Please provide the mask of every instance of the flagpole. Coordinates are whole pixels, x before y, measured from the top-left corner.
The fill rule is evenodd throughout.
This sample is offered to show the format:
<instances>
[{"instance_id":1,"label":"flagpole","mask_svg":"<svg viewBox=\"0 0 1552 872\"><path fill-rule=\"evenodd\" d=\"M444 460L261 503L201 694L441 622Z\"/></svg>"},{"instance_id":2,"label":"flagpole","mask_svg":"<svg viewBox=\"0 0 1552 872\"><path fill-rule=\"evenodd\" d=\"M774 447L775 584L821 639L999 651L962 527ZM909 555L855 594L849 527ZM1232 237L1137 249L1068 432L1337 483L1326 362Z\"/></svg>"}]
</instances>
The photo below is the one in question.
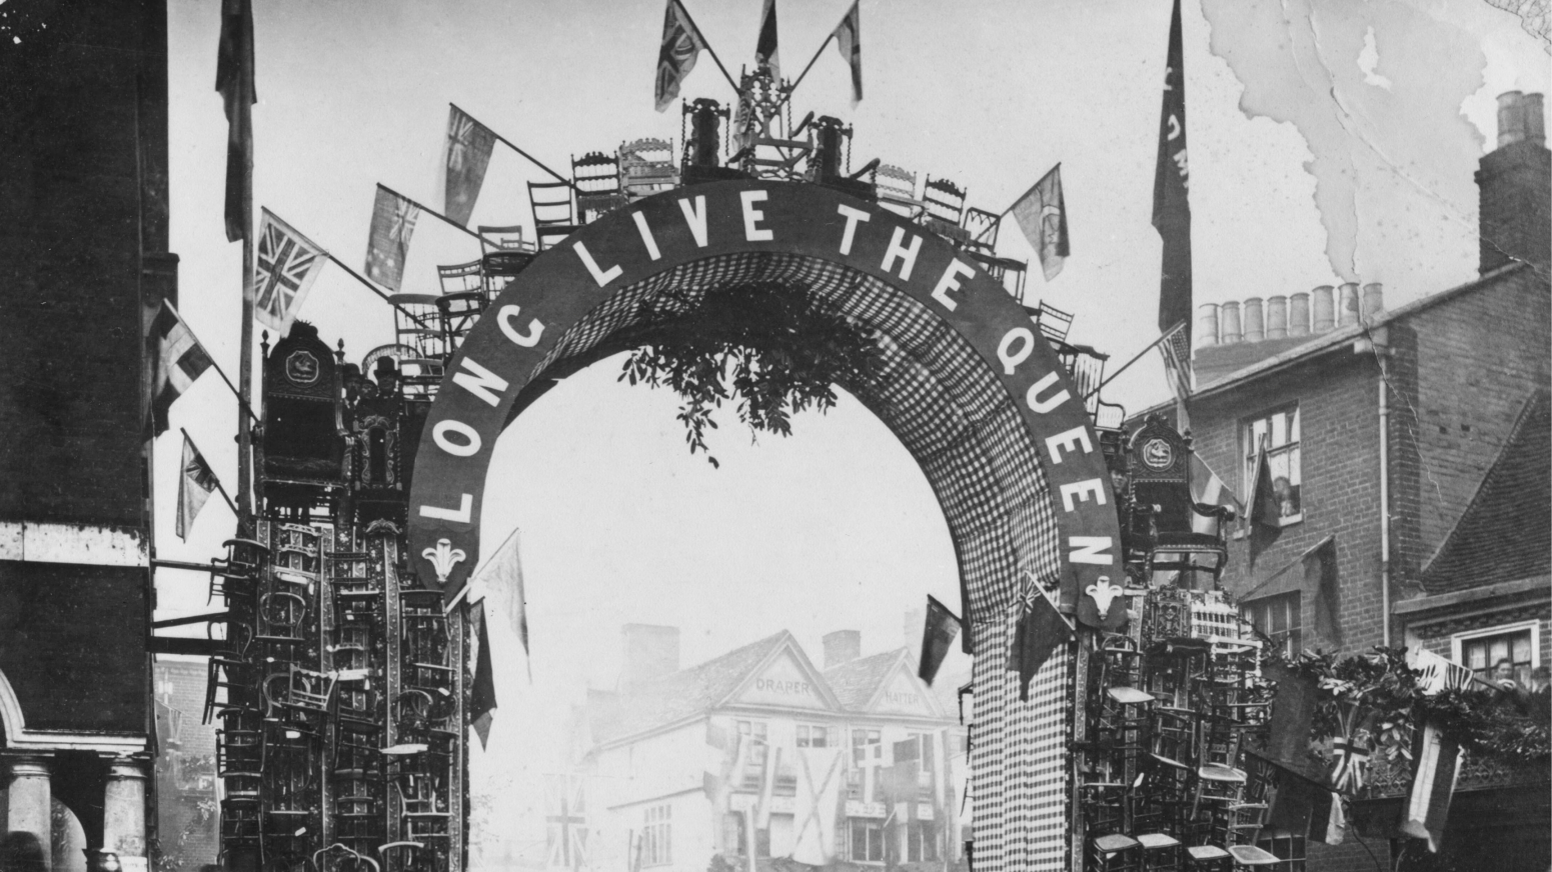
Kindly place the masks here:
<instances>
[{"instance_id":1,"label":"flagpole","mask_svg":"<svg viewBox=\"0 0 1552 872\"><path fill-rule=\"evenodd\" d=\"M211 360L211 368L215 370L226 385L238 399L241 409L246 412L250 420L259 424L259 419L252 410L250 405L238 389L214 360ZM252 338L251 326L248 328L248 336L250 343Z\"/></svg>"},{"instance_id":2,"label":"flagpole","mask_svg":"<svg viewBox=\"0 0 1552 872\"><path fill-rule=\"evenodd\" d=\"M470 230L465 226L454 221L438 211L428 208L423 204L396 191L378 182L378 187L401 199L414 205L418 208L466 234L485 243L490 241L478 233Z\"/></svg>"},{"instance_id":3,"label":"flagpole","mask_svg":"<svg viewBox=\"0 0 1552 872\"><path fill-rule=\"evenodd\" d=\"M736 93L741 93L739 86L733 80L713 48L705 37L681 0L669 0L676 4L701 40L706 50L716 64L726 80Z\"/></svg>"},{"instance_id":4,"label":"flagpole","mask_svg":"<svg viewBox=\"0 0 1552 872\"><path fill-rule=\"evenodd\" d=\"M326 250L323 254L331 261L343 269L352 277L372 291L396 310L423 327L427 326L427 322L405 309L400 305L392 300L392 296L386 293L374 283L366 279L342 261Z\"/></svg>"},{"instance_id":5,"label":"flagpole","mask_svg":"<svg viewBox=\"0 0 1552 872\"><path fill-rule=\"evenodd\" d=\"M783 98L783 103L787 102L792 94L816 62L825 49L836 36L833 30L826 38L797 78L787 90Z\"/></svg>"},{"instance_id":6,"label":"flagpole","mask_svg":"<svg viewBox=\"0 0 1552 872\"><path fill-rule=\"evenodd\" d=\"M454 103L449 103L450 107L479 124L492 134L495 139L510 148L557 180L580 192L573 181L564 177L530 154L486 125L476 119L469 113Z\"/></svg>"},{"instance_id":7,"label":"flagpole","mask_svg":"<svg viewBox=\"0 0 1552 872\"><path fill-rule=\"evenodd\" d=\"M221 484L213 469L209 473L217 491L221 493L226 503L241 522L241 515L230 496ZM180 427L180 431L198 456L203 460L203 455L184 428ZM179 473L186 474L186 470ZM206 465L208 470L208 461Z\"/></svg>"},{"instance_id":8,"label":"flagpole","mask_svg":"<svg viewBox=\"0 0 1552 872\"><path fill-rule=\"evenodd\" d=\"M254 172L251 97L255 92L254 86L252 17L250 11L240 37L244 42L239 55L239 104L241 113L247 117L241 188L241 206L244 225L242 237L242 293L238 397L240 406L256 421L249 401L252 391L253 323L255 315L253 224L253 180ZM239 524L245 527L253 488L251 463L252 429L239 415L238 500L241 509L237 513Z\"/></svg>"},{"instance_id":9,"label":"flagpole","mask_svg":"<svg viewBox=\"0 0 1552 872\"><path fill-rule=\"evenodd\" d=\"M1149 351L1156 347L1184 326L1185 322L1183 320L1161 335L1138 353L1125 364L1105 379L1090 392L1083 397L1085 401L1099 393L1099 391L1145 355Z\"/></svg>"}]
</instances>

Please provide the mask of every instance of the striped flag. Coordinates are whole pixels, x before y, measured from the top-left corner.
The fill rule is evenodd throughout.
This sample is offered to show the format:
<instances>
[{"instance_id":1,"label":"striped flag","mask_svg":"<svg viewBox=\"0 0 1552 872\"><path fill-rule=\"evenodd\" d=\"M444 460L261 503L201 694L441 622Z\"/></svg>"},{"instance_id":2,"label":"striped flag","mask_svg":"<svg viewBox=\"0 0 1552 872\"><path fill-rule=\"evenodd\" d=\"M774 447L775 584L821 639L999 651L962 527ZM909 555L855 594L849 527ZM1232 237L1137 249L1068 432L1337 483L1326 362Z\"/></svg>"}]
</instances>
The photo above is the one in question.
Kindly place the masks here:
<instances>
[{"instance_id":1,"label":"striped flag","mask_svg":"<svg viewBox=\"0 0 1552 872\"><path fill-rule=\"evenodd\" d=\"M851 102L854 107L863 98L862 71L860 53L860 0L854 2L833 33L839 52L850 68L852 92Z\"/></svg>"},{"instance_id":2,"label":"striped flag","mask_svg":"<svg viewBox=\"0 0 1552 872\"><path fill-rule=\"evenodd\" d=\"M962 625L961 619L929 593L919 665L918 677L930 686L936 675Z\"/></svg>"},{"instance_id":3,"label":"striped flag","mask_svg":"<svg viewBox=\"0 0 1552 872\"><path fill-rule=\"evenodd\" d=\"M1193 452L1191 456L1190 481L1193 501L1197 503L1229 508L1238 516L1244 511L1233 491L1208 465L1199 455ZM1214 533L1218 523L1213 517L1193 515L1193 532L1202 533Z\"/></svg>"},{"instance_id":4,"label":"striped flag","mask_svg":"<svg viewBox=\"0 0 1552 872\"><path fill-rule=\"evenodd\" d=\"M444 211L447 217L460 225L468 226L496 141L495 133L453 105L450 110L446 150L444 192Z\"/></svg>"},{"instance_id":5,"label":"striped flag","mask_svg":"<svg viewBox=\"0 0 1552 872\"><path fill-rule=\"evenodd\" d=\"M255 317L263 324L283 336L288 335L293 321L314 281L327 260L327 254L321 248L266 209L262 209L255 270Z\"/></svg>"},{"instance_id":6,"label":"striped flag","mask_svg":"<svg viewBox=\"0 0 1552 872\"><path fill-rule=\"evenodd\" d=\"M655 109L661 113L678 97L681 84L695 66L699 52L707 48L707 43L681 4L679 0L668 0L655 83Z\"/></svg>"},{"instance_id":7,"label":"striped flag","mask_svg":"<svg viewBox=\"0 0 1552 872\"><path fill-rule=\"evenodd\" d=\"M420 210L418 205L378 184L370 228L365 270L366 276L393 291L398 291L401 284L410 241Z\"/></svg>"},{"instance_id":8,"label":"striped flag","mask_svg":"<svg viewBox=\"0 0 1552 872\"><path fill-rule=\"evenodd\" d=\"M150 337L156 362L152 407L154 434L159 435L168 429L168 411L173 402L186 391L197 378L214 365L212 359L177 313L170 302L163 300L161 309L153 322Z\"/></svg>"},{"instance_id":9,"label":"striped flag","mask_svg":"<svg viewBox=\"0 0 1552 872\"><path fill-rule=\"evenodd\" d=\"M1414 754L1416 768L1405 814L1400 829L1408 835L1427 840L1430 851L1436 853L1442 840L1450 804L1458 776L1461 750L1457 741L1444 734L1436 722L1430 721L1423 726Z\"/></svg>"},{"instance_id":10,"label":"striped flag","mask_svg":"<svg viewBox=\"0 0 1552 872\"><path fill-rule=\"evenodd\" d=\"M185 432L184 435L175 532L180 539L185 541L195 519L218 485L215 475Z\"/></svg>"}]
</instances>

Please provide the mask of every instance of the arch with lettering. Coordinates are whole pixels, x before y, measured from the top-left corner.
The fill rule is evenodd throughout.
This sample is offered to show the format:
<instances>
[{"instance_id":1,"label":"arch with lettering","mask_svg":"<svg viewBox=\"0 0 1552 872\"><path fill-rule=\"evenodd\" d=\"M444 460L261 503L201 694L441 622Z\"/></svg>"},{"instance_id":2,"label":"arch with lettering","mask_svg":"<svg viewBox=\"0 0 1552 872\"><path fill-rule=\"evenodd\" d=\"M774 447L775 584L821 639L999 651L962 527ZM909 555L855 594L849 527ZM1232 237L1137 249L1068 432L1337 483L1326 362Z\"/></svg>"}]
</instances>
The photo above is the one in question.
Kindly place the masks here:
<instances>
[{"instance_id":1,"label":"arch with lettering","mask_svg":"<svg viewBox=\"0 0 1552 872\"><path fill-rule=\"evenodd\" d=\"M1121 580L1117 521L1109 476L1082 398L1024 310L972 259L918 223L837 190L804 183L739 180L689 186L643 199L588 225L537 258L495 299L454 356L423 430L415 464L408 519L411 562L422 579L440 586L450 601L465 584L480 555L479 526L488 463L502 430L550 382L592 360L638 321L643 302L669 289L705 294L748 281L801 281L833 300L844 315L876 330L888 362L877 384L844 385L889 426L916 458L944 510L957 553L967 616L973 626L1005 613L1027 573L1059 596L1063 611L1094 620L1091 586L1103 591Z\"/></svg>"}]
</instances>

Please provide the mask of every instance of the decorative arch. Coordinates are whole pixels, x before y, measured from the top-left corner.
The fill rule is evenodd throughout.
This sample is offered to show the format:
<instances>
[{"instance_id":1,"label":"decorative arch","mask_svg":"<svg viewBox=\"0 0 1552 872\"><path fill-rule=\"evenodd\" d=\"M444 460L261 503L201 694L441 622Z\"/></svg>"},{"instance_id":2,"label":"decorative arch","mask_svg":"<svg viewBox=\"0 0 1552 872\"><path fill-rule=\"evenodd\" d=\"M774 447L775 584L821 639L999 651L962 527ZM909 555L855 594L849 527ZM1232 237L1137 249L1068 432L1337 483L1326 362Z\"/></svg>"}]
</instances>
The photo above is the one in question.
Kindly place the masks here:
<instances>
[{"instance_id":1,"label":"decorative arch","mask_svg":"<svg viewBox=\"0 0 1552 872\"><path fill-rule=\"evenodd\" d=\"M1108 474L1083 402L1056 356L1019 305L973 261L924 228L876 205L815 184L741 180L702 184L652 196L586 226L532 263L495 300L455 355L425 425L416 458L409 510L409 544L418 572L454 599L479 561L479 526L487 468L500 432L550 379L596 357L639 319L643 303L668 288L696 294L753 281L787 280L807 283L845 314L877 331L887 354L884 375L872 385L844 385L885 422L916 458L945 511L959 562L970 623L988 620L1009 604L1025 571L1061 595L1062 610L1098 624L1101 615L1087 589L1106 590L1116 575L1118 530Z\"/></svg>"}]
</instances>

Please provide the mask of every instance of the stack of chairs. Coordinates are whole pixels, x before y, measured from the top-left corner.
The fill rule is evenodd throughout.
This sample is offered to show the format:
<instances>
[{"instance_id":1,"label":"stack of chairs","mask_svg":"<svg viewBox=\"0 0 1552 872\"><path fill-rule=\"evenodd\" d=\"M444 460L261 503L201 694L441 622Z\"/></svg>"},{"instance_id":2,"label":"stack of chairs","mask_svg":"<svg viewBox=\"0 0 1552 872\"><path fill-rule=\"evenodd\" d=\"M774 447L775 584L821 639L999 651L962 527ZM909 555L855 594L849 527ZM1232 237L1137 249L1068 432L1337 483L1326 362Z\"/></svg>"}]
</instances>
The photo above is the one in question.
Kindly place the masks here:
<instances>
[{"instance_id":1,"label":"stack of chairs","mask_svg":"<svg viewBox=\"0 0 1552 872\"><path fill-rule=\"evenodd\" d=\"M382 642L380 631L385 619L385 593L372 575L370 553L338 551L328 555L330 592L332 596L332 664L338 683L331 754L327 767L333 802L333 837L346 849L362 856L384 840L382 741L384 714L379 688L384 680L372 655Z\"/></svg>"}]
</instances>

